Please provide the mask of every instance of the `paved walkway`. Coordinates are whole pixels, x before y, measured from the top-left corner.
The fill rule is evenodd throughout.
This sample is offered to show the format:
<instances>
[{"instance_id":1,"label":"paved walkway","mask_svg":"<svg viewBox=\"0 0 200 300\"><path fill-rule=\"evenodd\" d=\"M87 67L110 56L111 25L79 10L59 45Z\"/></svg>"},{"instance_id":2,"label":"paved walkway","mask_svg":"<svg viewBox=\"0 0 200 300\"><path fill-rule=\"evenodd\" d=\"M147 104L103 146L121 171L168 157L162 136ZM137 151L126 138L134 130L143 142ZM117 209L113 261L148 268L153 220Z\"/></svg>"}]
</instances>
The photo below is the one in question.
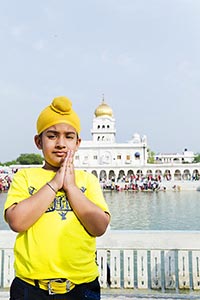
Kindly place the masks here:
<instances>
[{"instance_id":1,"label":"paved walkway","mask_svg":"<svg viewBox=\"0 0 200 300\"><path fill-rule=\"evenodd\" d=\"M200 300L200 292L198 293L193 293L183 294L157 293L145 294L145 292L139 292L130 290L121 290L116 289L114 290L103 290L101 299L104 300L154 300L152 299L161 300L195 300ZM1 291L0 289L0 300L9 300L9 293L6 291Z\"/></svg>"},{"instance_id":2,"label":"paved walkway","mask_svg":"<svg viewBox=\"0 0 200 300\"><path fill-rule=\"evenodd\" d=\"M0 291L0 300L8 300L9 298L8 299L8 294L9 293L5 292Z\"/></svg>"},{"instance_id":3,"label":"paved walkway","mask_svg":"<svg viewBox=\"0 0 200 300\"><path fill-rule=\"evenodd\" d=\"M177 293L166 293L150 291L148 292L142 291L124 290L117 289L113 290L103 290L102 293L102 300L149 300L153 299L160 300L195 300L200 300L200 292L190 292L181 294Z\"/></svg>"}]
</instances>

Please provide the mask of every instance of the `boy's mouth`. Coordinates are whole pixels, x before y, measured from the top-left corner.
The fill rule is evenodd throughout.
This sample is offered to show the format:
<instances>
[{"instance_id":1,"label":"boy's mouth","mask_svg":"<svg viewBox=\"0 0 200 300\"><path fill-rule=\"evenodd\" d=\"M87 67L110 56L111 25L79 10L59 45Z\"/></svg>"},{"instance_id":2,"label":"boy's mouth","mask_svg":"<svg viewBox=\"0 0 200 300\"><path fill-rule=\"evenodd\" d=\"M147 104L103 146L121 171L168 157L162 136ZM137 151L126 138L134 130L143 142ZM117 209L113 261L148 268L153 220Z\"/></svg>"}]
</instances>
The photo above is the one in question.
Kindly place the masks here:
<instances>
[{"instance_id":1,"label":"boy's mouth","mask_svg":"<svg viewBox=\"0 0 200 300\"><path fill-rule=\"evenodd\" d=\"M58 151L54 152L55 155L59 157L62 157L67 155L67 153L63 151Z\"/></svg>"}]
</instances>

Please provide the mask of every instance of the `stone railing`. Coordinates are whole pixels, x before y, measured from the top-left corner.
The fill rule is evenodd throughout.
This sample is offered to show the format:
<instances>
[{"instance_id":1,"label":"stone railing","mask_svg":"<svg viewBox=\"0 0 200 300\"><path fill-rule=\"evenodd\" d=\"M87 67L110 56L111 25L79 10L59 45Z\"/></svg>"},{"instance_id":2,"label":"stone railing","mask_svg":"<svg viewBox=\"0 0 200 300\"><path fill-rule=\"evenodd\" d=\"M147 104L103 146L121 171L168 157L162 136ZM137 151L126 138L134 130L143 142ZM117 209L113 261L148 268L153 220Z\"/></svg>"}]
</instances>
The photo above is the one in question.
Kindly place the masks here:
<instances>
[{"instance_id":1,"label":"stone railing","mask_svg":"<svg viewBox=\"0 0 200 300\"><path fill-rule=\"evenodd\" d=\"M200 290L200 232L187 231L108 231L105 235L97 240L97 253L100 275L100 284L104 288L108 287L108 281L110 288L152 289L159 290L185 290L187 289Z\"/></svg>"},{"instance_id":2,"label":"stone railing","mask_svg":"<svg viewBox=\"0 0 200 300\"><path fill-rule=\"evenodd\" d=\"M128 231L108 230L105 235L97 239L97 258L99 266L100 278L100 283L102 288L109 288L113 289L117 288L130 289L150 289L166 291L167 290L192 290L196 291L200 290L200 232L196 231ZM13 263L13 246L16 234L8 230L0 231L0 262L1 266L0 277L0 288L8 288L14 276Z\"/></svg>"}]
</instances>

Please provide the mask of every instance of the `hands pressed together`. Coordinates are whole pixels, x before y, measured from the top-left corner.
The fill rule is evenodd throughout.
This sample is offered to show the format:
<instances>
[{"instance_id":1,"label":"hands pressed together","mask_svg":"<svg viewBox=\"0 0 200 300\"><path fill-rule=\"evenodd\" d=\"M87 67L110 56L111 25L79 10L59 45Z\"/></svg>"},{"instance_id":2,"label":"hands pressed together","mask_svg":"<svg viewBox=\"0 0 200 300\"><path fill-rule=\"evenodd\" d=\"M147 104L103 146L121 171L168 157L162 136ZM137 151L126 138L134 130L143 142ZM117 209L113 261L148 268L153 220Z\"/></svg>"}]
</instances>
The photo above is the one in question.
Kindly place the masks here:
<instances>
[{"instance_id":1,"label":"hands pressed together","mask_svg":"<svg viewBox=\"0 0 200 300\"><path fill-rule=\"evenodd\" d=\"M74 169L73 158L74 152L71 150L70 149L67 153L66 157L63 160L60 167L56 173L55 177L52 179L50 183L56 191L62 189L66 192L68 187L71 186L75 186L75 176Z\"/></svg>"}]
</instances>

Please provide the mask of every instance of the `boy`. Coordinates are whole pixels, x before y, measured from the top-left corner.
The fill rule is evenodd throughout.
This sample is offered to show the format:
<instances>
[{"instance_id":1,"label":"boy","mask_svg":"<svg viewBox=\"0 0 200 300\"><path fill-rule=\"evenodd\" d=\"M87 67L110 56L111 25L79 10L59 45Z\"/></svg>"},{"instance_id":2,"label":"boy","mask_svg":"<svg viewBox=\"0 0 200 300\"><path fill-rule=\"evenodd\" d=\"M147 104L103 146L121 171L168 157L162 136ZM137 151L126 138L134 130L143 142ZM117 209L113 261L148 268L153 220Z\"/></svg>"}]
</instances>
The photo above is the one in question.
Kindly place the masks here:
<instances>
[{"instance_id":1,"label":"boy","mask_svg":"<svg viewBox=\"0 0 200 300\"><path fill-rule=\"evenodd\" d=\"M100 300L100 288L98 280L98 268L96 262L96 250L95 237L103 234L106 230L110 220L109 210L105 201L97 178L93 175L84 171L74 171L73 158L81 143L80 135L80 121L78 115L73 111L71 101L65 97L57 97L40 114L37 121L37 134L35 138L35 145L42 150L45 162L43 168L31 168L19 170L14 176L5 205L5 218L12 230L18 232L14 248L16 276L11 285L10 292L10 300L47 300L51 299L74 300Z\"/></svg>"}]
</instances>

